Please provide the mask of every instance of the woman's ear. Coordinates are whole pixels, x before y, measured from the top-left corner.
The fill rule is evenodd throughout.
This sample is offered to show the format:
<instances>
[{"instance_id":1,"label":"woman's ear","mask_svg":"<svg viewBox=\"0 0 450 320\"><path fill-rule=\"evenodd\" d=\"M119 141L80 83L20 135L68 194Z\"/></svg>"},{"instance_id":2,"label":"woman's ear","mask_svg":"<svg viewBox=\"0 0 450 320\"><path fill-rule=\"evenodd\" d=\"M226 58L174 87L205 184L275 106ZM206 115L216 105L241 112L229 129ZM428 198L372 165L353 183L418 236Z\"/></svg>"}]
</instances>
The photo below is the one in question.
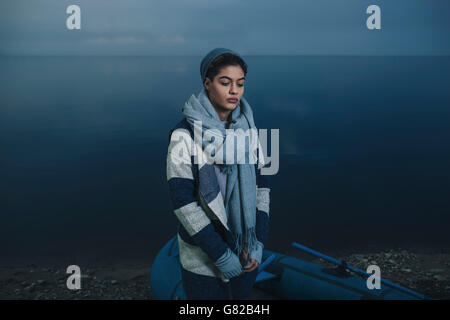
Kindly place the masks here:
<instances>
[{"instance_id":1,"label":"woman's ear","mask_svg":"<svg viewBox=\"0 0 450 320\"><path fill-rule=\"evenodd\" d=\"M204 83L203 83L206 90L207 92L211 84L211 80L207 77L206 76Z\"/></svg>"}]
</instances>

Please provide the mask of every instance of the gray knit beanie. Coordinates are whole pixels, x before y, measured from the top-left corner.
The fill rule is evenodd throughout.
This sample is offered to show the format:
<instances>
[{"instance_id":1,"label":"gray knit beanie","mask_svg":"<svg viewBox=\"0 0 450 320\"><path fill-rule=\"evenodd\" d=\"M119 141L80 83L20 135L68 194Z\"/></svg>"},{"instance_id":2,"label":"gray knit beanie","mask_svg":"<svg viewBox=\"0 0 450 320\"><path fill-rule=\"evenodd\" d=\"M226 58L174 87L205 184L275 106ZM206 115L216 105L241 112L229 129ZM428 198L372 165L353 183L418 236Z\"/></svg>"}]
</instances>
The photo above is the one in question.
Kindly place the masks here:
<instances>
[{"instance_id":1,"label":"gray knit beanie","mask_svg":"<svg viewBox=\"0 0 450 320\"><path fill-rule=\"evenodd\" d=\"M230 53L242 58L238 53L229 49L223 48L216 48L211 51L202 59L200 67L200 72L202 80L203 83L206 78L206 75L209 67L212 62L219 56L226 53Z\"/></svg>"}]
</instances>

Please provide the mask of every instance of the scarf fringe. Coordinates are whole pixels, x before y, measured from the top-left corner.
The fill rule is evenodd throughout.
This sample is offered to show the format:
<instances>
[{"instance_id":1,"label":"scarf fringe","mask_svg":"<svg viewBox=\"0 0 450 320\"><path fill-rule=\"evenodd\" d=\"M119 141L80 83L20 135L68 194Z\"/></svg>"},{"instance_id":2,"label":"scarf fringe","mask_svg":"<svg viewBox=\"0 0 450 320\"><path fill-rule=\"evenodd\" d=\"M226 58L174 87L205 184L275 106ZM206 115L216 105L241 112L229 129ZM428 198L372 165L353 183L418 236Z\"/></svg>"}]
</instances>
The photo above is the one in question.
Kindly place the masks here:
<instances>
[{"instance_id":1,"label":"scarf fringe","mask_svg":"<svg viewBox=\"0 0 450 320\"><path fill-rule=\"evenodd\" d=\"M257 248L257 242L256 231L255 227L250 228L246 229L245 234L245 240L241 233L237 234L233 232L233 236L235 243L234 251L239 255L241 254L244 248L245 244L247 244L248 251L249 253Z\"/></svg>"}]
</instances>

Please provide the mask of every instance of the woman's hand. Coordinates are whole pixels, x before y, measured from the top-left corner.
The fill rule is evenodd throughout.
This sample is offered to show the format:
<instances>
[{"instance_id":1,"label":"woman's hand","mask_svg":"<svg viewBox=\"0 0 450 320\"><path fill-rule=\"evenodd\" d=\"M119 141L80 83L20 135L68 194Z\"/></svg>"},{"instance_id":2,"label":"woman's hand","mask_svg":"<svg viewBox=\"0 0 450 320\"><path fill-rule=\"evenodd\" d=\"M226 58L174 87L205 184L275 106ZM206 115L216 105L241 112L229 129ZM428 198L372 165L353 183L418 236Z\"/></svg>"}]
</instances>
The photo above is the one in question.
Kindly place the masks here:
<instances>
[{"instance_id":1,"label":"woman's hand","mask_svg":"<svg viewBox=\"0 0 450 320\"><path fill-rule=\"evenodd\" d=\"M244 266L244 272L249 272L253 271L257 268L259 267L259 262L254 259L250 259L250 263L248 265ZM247 245L245 245L242 255L244 261L247 261L248 257L248 249Z\"/></svg>"},{"instance_id":2,"label":"woman's hand","mask_svg":"<svg viewBox=\"0 0 450 320\"><path fill-rule=\"evenodd\" d=\"M259 267L259 263L254 259L250 259L250 263L246 266L244 268L244 272L249 272L253 271L257 268Z\"/></svg>"}]
</instances>

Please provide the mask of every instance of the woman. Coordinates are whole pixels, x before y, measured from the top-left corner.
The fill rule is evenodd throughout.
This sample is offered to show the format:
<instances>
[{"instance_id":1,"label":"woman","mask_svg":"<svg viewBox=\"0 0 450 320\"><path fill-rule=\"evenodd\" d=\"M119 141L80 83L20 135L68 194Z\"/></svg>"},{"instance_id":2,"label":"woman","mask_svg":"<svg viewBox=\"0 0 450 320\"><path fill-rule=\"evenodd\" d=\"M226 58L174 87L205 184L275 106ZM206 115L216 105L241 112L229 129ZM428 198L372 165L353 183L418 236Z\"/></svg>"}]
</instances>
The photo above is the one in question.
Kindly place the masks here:
<instances>
[{"instance_id":1,"label":"woman","mask_svg":"<svg viewBox=\"0 0 450 320\"><path fill-rule=\"evenodd\" d=\"M256 129L254 122L252 109L243 96L247 65L239 54L231 50L223 48L216 48L207 54L201 62L200 71L203 83L203 88L198 96L192 95L182 108L184 119L177 124L170 134L167 161L167 176L171 198L175 213L179 221L178 238L183 286L188 299L247 299L250 295L256 278L268 232L269 210L269 185L268 176L261 175L261 166L270 166L262 161L254 162L236 163L236 158L230 160L223 154L223 160L210 163L199 161L200 153L208 142L215 141L227 151L226 129L234 129L236 133ZM200 130L201 137L215 131L215 140L202 139L201 149L192 148L195 144L195 130ZM245 150L247 156L250 150Z\"/></svg>"}]
</instances>

